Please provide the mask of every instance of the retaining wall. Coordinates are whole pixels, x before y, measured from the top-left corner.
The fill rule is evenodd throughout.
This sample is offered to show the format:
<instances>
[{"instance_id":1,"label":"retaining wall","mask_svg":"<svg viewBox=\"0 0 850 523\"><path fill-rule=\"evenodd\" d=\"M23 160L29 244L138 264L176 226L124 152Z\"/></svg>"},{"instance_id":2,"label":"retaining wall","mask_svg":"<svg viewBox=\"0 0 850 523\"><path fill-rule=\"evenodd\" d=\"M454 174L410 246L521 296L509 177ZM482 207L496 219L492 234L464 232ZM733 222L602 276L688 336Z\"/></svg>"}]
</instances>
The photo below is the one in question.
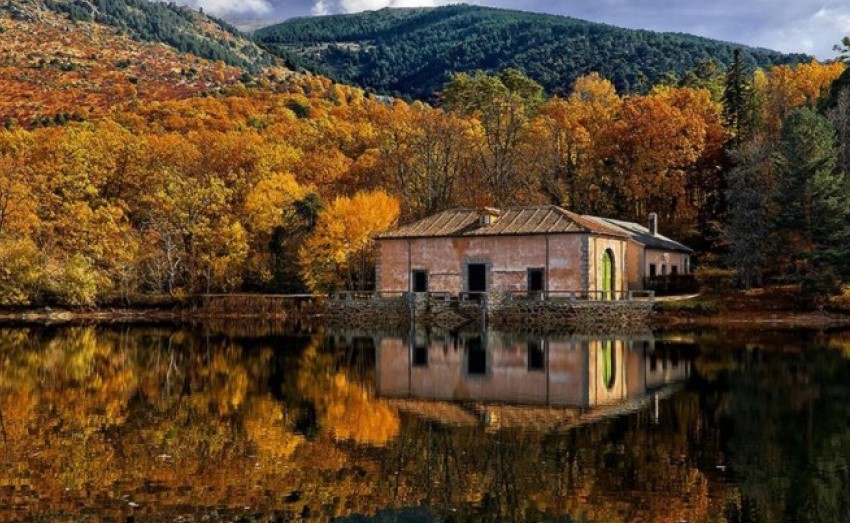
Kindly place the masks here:
<instances>
[{"instance_id":1,"label":"retaining wall","mask_svg":"<svg viewBox=\"0 0 850 523\"><path fill-rule=\"evenodd\" d=\"M408 293L398 297L377 297L362 299L337 298L328 302L325 316L329 324L335 327L354 328L387 327L406 327L412 321L418 324L438 326L451 330L470 325L481 327L484 322L491 328L525 331L549 331L555 329L574 329L594 331L648 326L653 306L652 301L584 301L565 298L531 299L513 299L509 294L491 293L482 296L480 301Z\"/></svg>"}]
</instances>

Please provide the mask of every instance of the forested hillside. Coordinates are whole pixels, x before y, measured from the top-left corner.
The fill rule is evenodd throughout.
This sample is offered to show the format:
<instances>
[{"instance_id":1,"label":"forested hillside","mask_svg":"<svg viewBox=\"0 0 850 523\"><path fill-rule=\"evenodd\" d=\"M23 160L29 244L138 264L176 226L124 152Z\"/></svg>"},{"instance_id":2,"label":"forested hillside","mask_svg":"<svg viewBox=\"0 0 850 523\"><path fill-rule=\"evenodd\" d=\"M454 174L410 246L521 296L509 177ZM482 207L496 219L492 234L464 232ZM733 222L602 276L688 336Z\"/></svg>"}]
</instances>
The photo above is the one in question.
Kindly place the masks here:
<instances>
[{"instance_id":1,"label":"forested hillside","mask_svg":"<svg viewBox=\"0 0 850 523\"><path fill-rule=\"evenodd\" d=\"M11 19L23 21L41 21L47 11L63 15L73 22L95 22L118 29L119 33L140 41L164 43L178 51L215 61L220 60L232 66L238 66L255 72L275 62L273 58L225 22L211 18L191 9L171 3L145 0L2 0L0 4L0 13L5 11Z\"/></svg>"},{"instance_id":2,"label":"forested hillside","mask_svg":"<svg viewBox=\"0 0 850 523\"><path fill-rule=\"evenodd\" d=\"M612 81L620 92L644 92L662 80L670 84L672 75L681 76L710 60L723 64L731 63L734 48L742 48L744 61L750 68L809 61L804 55L787 55L764 49L753 49L690 35L631 30L559 16L461 5L435 8L391 9L356 14L296 19L257 31L254 38L271 50L287 58L292 64L382 93L428 100L445 83L452 72L495 71L510 67L522 70L552 94L567 95L578 77L595 71Z\"/></svg>"},{"instance_id":3,"label":"forested hillside","mask_svg":"<svg viewBox=\"0 0 850 523\"><path fill-rule=\"evenodd\" d=\"M10 127L21 126L27 127L63 124L70 120L88 120L133 103L178 99L261 83L271 88L280 88L279 83L292 76L291 72L257 49L249 42L221 28L217 23L189 10L140 0L104 2L95 10L95 3L28 0L0 1L0 126ZM247 50L254 49L262 59L251 63L258 67L264 63L271 64L255 74L242 67L184 52L163 42L184 42L183 51L194 50L210 57L218 56L215 49L232 53L233 63L248 62ZM104 21L87 21L87 17Z\"/></svg>"},{"instance_id":4,"label":"forested hillside","mask_svg":"<svg viewBox=\"0 0 850 523\"><path fill-rule=\"evenodd\" d=\"M113 25L70 18L35 2L4 2L0 24L0 236L0 307L51 304L78 306L125 303L149 294L179 296L218 291L315 292L369 288L374 278L373 236L406 221L452 207L500 206L551 203L579 212L643 222L650 211L659 214L664 232L700 250L700 263L734 269L744 284L778 280L810 283L813 288L834 290L836 282L849 281L850 209L850 96L846 87L845 63L810 63L751 70L743 54L720 66L706 62L677 82L663 81L642 93L624 93L599 73L579 76L565 96L548 96L543 87L518 69L453 75L443 87L440 107L378 97L320 76L298 75L281 68L267 68L257 77L240 68L179 52L163 43L139 41Z\"/></svg>"}]
</instances>

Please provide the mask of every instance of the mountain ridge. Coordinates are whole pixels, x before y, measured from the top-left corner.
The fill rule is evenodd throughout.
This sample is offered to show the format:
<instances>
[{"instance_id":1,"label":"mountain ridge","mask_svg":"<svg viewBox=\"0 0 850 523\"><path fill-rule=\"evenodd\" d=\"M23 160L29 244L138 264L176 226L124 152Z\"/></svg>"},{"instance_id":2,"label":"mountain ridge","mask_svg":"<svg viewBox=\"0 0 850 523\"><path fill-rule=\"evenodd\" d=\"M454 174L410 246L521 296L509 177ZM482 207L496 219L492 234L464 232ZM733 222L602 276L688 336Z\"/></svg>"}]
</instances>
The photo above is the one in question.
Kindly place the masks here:
<instances>
[{"instance_id":1,"label":"mountain ridge","mask_svg":"<svg viewBox=\"0 0 850 523\"><path fill-rule=\"evenodd\" d=\"M670 72L682 75L708 60L729 64L735 49L741 49L744 59L751 68L810 61L812 57L801 54L786 54L683 33L630 29L565 16L459 4L432 8L390 8L354 14L293 18L281 24L259 29L251 36L265 48L287 59L291 64L378 92L422 99L430 98L448 78L450 72L493 71L509 67L521 69L543 85L550 94L565 94L578 76L596 71L613 81L620 91L633 92L648 87Z\"/></svg>"}]
</instances>

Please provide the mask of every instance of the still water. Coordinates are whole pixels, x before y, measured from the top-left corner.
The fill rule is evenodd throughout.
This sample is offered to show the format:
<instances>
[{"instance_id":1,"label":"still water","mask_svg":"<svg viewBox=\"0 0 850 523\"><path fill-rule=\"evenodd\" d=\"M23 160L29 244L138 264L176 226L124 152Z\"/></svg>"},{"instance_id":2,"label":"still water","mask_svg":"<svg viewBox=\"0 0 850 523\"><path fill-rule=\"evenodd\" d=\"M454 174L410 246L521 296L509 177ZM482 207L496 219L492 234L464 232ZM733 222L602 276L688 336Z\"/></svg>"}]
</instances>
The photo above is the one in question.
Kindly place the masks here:
<instances>
[{"instance_id":1,"label":"still water","mask_svg":"<svg viewBox=\"0 0 850 523\"><path fill-rule=\"evenodd\" d=\"M850 332L733 333L716 331L595 336L571 335L541 337L501 333L288 331L270 325L39 326L0 328L0 521L348 521L771 522L837 522L850 520Z\"/></svg>"}]
</instances>

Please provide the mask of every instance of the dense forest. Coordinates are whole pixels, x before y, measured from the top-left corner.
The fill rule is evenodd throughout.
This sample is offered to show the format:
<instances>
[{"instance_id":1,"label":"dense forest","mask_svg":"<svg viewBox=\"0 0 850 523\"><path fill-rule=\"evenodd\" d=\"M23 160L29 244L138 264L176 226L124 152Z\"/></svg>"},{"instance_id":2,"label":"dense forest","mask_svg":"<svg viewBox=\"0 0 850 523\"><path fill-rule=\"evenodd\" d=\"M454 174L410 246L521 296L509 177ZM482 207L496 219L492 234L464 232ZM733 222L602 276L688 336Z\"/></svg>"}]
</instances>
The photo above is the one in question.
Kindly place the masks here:
<instances>
[{"instance_id":1,"label":"dense forest","mask_svg":"<svg viewBox=\"0 0 850 523\"><path fill-rule=\"evenodd\" d=\"M356 14L295 19L256 31L254 38L272 51L284 56L290 64L321 73L341 82L358 85L380 93L425 100L441 89L452 72L499 71L507 67L522 70L544 87L547 93L566 96L578 77L594 72L610 80L620 92L647 92L652 86L684 75L710 59L723 64L731 63L736 45L690 35L631 30L559 16L463 5L436 8L390 9ZM763 49L743 48L742 59L750 68L804 62L811 59L802 55L787 55Z\"/></svg>"},{"instance_id":2,"label":"dense forest","mask_svg":"<svg viewBox=\"0 0 850 523\"><path fill-rule=\"evenodd\" d=\"M847 250L850 215L850 104L844 63L810 63L751 69L744 53L735 53L728 64L705 61L676 82L664 81L642 94L622 94L611 81L596 72L579 77L565 96L548 96L543 86L517 69L455 74L445 83L440 107L387 99L319 77L266 68L259 77L224 64L178 53L127 39L101 23L62 20L51 11L40 20L0 19L1 37L14 44L1 59L0 117L6 122L0 134L0 306L26 306L48 303L83 306L132 301L148 295L179 296L235 290L273 292L369 289L374 276L372 237L393 226L449 207L551 203L579 212L643 222L650 211L660 214L662 231L698 249L701 266L729 269L743 286L775 281L801 282L813 292L834 292L850 278ZM68 31L76 23L86 30Z\"/></svg>"}]
</instances>

